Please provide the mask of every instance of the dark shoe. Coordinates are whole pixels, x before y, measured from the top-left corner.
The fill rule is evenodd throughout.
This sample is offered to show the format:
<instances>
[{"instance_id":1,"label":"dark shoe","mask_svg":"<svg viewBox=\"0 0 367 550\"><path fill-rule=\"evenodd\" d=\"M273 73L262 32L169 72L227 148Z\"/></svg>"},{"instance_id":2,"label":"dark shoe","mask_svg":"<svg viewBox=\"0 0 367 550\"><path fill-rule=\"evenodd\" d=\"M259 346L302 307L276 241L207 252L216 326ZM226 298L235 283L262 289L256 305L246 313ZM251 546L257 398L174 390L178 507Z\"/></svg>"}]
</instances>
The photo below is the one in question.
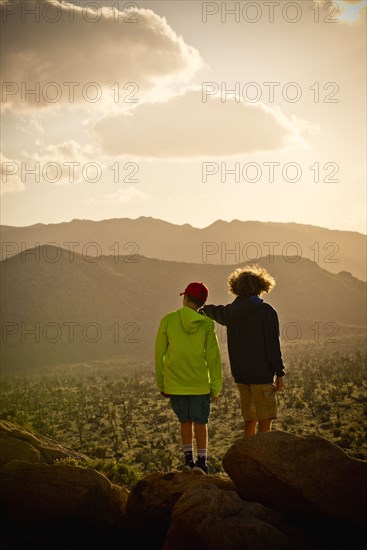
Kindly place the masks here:
<instances>
[{"instance_id":1,"label":"dark shoe","mask_svg":"<svg viewBox=\"0 0 367 550\"><path fill-rule=\"evenodd\" d=\"M193 460L193 456L191 452L189 453L185 453L185 464L183 467L183 471L191 471L195 465L194 461Z\"/></svg>"},{"instance_id":2,"label":"dark shoe","mask_svg":"<svg viewBox=\"0 0 367 550\"><path fill-rule=\"evenodd\" d=\"M199 470L205 473L206 474L210 473L209 472L208 466L207 466L205 457L198 457L195 464L193 468L193 471L197 471Z\"/></svg>"}]
</instances>

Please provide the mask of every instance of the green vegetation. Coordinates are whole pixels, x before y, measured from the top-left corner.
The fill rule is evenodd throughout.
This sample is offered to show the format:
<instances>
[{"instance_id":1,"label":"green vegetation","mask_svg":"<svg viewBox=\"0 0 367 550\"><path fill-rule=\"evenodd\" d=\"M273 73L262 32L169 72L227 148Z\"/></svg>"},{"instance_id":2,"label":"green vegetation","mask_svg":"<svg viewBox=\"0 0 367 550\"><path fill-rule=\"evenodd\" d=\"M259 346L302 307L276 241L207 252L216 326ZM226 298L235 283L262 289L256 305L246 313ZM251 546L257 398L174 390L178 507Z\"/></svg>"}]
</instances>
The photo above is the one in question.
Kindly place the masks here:
<instances>
[{"instance_id":1,"label":"green vegetation","mask_svg":"<svg viewBox=\"0 0 367 550\"><path fill-rule=\"evenodd\" d=\"M159 395L155 385L153 367L133 365L123 367L90 365L83 368L70 366L32 374L2 377L0 401L0 417L38 433L54 439L66 446L87 455L91 460L82 467L92 467L102 472L114 482L130 487L143 475L153 471L167 471L181 466L182 454L178 421L170 408L168 400ZM278 397L279 417L273 424L273 429L288 431L298 435L314 434L325 437L342 448L352 457L367 460L366 423L367 403L366 380L366 355L363 344L353 348L331 347L309 343L287 346L284 351L287 373L285 389ZM221 397L213 404L209 425L209 463L212 473L223 474L222 458L227 449L242 435L243 424L237 390L227 365L224 365L224 382Z\"/></svg>"}]
</instances>

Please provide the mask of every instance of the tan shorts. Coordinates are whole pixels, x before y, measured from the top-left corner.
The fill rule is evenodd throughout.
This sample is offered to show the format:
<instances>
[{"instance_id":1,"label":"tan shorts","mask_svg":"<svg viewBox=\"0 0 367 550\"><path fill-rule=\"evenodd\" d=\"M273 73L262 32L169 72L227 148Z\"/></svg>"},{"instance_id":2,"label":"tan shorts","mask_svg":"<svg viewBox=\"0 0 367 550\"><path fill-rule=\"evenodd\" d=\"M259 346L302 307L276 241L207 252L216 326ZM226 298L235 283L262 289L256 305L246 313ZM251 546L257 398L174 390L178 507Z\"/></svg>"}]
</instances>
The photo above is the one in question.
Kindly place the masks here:
<instances>
[{"instance_id":1,"label":"tan shorts","mask_svg":"<svg viewBox=\"0 0 367 550\"><path fill-rule=\"evenodd\" d=\"M242 415L245 421L273 419L277 418L277 411L276 390L274 384L237 384L238 390L239 388Z\"/></svg>"}]
</instances>

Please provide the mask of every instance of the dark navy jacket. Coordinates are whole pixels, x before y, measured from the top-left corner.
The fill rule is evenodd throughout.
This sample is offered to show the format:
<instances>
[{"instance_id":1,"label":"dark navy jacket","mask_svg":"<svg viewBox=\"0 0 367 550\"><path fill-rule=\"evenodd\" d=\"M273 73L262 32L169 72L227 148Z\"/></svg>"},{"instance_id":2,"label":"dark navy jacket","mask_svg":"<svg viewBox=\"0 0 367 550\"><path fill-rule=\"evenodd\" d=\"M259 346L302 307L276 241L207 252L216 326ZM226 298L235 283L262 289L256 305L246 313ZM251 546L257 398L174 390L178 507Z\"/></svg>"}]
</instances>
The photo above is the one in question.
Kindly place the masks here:
<instances>
[{"instance_id":1,"label":"dark navy jacket","mask_svg":"<svg viewBox=\"0 0 367 550\"><path fill-rule=\"evenodd\" d=\"M244 296L237 296L233 302L227 305L206 305L201 309L206 315L227 328L227 342L231 371L236 383L251 384L262 384L273 383L274 375L281 377L285 374L285 368L280 347L278 312L270 305L259 300L259 303L254 303L251 299Z\"/></svg>"}]
</instances>

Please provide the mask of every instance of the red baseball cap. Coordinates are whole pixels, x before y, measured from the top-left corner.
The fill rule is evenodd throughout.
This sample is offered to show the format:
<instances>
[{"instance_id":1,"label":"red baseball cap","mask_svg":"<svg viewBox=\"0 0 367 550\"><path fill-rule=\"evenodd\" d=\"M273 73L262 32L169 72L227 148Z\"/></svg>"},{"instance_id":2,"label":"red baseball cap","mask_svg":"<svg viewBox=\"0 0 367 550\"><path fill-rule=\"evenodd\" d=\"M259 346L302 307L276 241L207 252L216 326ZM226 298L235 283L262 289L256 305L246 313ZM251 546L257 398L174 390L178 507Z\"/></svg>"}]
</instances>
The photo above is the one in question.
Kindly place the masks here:
<instances>
[{"instance_id":1,"label":"red baseball cap","mask_svg":"<svg viewBox=\"0 0 367 550\"><path fill-rule=\"evenodd\" d=\"M186 293L197 299L205 302L208 296L208 289L203 283L199 282L193 282L188 285L184 291L179 294L182 295Z\"/></svg>"}]
</instances>

